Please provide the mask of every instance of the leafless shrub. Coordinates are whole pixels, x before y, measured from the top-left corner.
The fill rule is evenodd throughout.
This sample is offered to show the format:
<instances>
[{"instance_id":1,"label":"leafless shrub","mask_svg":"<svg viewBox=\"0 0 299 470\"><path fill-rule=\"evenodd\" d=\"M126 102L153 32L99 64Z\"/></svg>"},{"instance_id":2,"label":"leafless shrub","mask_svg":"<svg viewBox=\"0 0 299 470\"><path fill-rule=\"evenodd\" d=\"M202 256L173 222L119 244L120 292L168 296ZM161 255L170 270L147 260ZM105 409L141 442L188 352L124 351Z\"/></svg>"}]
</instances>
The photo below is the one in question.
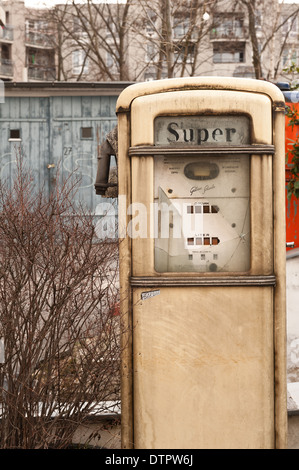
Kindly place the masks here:
<instances>
[{"instance_id":1,"label":"leafless shrub","mask_svg":"<svg viewBox=\"0 0 299 470\"><path fill-rule=\"evenodd\" d=\"M42 191L36 191L30 172L25 170L20 159L15 180L11 187L0 181L0 334L4 347L4 362L0 366L0 390L1 394L0 413L0 448L66 448L71 442L74 432L87 416L95 410L119 399L119 371L120 361L119 338L119 316L114 314L118 306L117 265L117 243L106 240L96 240L94 220L88 214L73 207L73 196L77 186L67 181L55 189L49 198L44 198Z\"/></svg>"}]
</instances>

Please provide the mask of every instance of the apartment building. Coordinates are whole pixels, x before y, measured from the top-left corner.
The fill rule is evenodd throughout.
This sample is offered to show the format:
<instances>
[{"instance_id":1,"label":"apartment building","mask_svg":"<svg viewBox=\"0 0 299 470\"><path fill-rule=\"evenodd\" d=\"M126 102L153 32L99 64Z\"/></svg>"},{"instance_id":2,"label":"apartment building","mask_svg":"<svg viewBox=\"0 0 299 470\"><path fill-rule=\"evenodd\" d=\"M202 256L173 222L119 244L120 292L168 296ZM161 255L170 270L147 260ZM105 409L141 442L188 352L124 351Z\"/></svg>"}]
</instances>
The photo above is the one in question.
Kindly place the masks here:
<instances>
[{"instance_id":1,"label":"apartment building","mask_svg":"<svg viewBox=\"0 0 299 470\"><path fill-rule=\"evenodd\" d=\"M246 4L230 0L215 0L198 2L195 12L193 0L180 0L162 3L171 5L170 20L171 28L165 33L161 11L161 0L141 0L131 3L125 37L120 37L120 29L115 18L120 18L124 5L105 5L108 17L104 18L96 8L90 17L84 11L84 5L77 9L72 6L59 5L47 10L26 9L23 0L2 0L1 4L5 15L5 25L0 28L0 49L1 53L0 78L4 81L112 81L143 81L175 76L202 75L217 75L253 78L257 76L257 66L253 62L253 50L259 58L261 69L260 78L278 80L283 77L283 68L298 60L299 41L298 36L299 30L297 4L282 4L277 0L257 0L257 8L254 13L254 34L252 19ZM113 8L118 9L117 14L113 15Z\"/></svg>"},{"instance_id":2,"label":"apartment building","mask_svg":"<svg viewBox=\"0 0 299 470\"><path fill-rule=\"evenodd\" d=\"M173 76L190 75L232 76L237 77L261 78L276 80L283 78L282 69L293 62L297 63L298 39L298 4L285 4L275 0L255 0L255 10L252 10L252 0L246 2L227 0L222 0L203 2L195 25L191 24L195 17L190 12L191 1L181 1L182 10L178 10L172 19L173 29L172 42L174 53L173 64ZM151 66L147 66L144 75L144 79L153 79L160 78L154 66L158 55L157 51L152 54ZM158 28L154 29L151 19L148 35L147 47L154 48L154 35L158 33ZM167 63L162 68L162 76L168 76ZM253 57L260 63L254 64ZM143 61L140 55L137 60ZM261 70L257 70L259 65Z\"/></svg>"},{"instance_id":3,"label":"apartment building","mask_svg":"<svg viewBox=\"0 0 299 470\"><path fill-rule=\"evenodd\" d=\"M37 11L26 8L23 0L17 0L7 1L3 0L1 4L5 14L5 24L0 31L0 49L1 53L0 76L1 80L6 81L33 81L56 80L55 53L54 43L51 43L53 36L57 32L50 29L48 25L41 20L35 19Z\"/></svg>"}]
</instances>

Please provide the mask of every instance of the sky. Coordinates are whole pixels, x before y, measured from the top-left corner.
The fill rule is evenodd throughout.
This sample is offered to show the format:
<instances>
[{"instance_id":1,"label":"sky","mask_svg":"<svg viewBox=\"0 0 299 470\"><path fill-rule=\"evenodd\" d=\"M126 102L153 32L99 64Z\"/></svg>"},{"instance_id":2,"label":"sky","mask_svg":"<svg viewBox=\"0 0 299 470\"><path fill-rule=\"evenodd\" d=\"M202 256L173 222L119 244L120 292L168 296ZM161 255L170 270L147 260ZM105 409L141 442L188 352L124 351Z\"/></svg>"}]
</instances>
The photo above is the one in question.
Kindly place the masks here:
<instances>
[{"instance_id":1,"label":"sky","mask_svg":"<svg viewBox=\"0 0 299 470\"><path fill-rule=\"evenodd\" d=\"M27 7L41 7L45 5L49 7L50 6L52 6L57 3L63 3L64 0L24 0ZM298 3L299 5L299 0L284 0L284 3Z\"/></svg>"},{"instance_id":2,"label":"sky","mask_svg":"<svg viewBox=\"0 0 299 470\"><path fill-rule=\"evenodd\" d=\"M52 6L58 3L60 4L67 0L24 0L26 8L27 7L36 7L40 8L45 6L47 7ZM105 0L112 3L117 2L114 0ZM76 0L79 2L85 0ZM121 3L121 1L125 1L123 0L118 1Z\"/></svg>"}]
</instances>

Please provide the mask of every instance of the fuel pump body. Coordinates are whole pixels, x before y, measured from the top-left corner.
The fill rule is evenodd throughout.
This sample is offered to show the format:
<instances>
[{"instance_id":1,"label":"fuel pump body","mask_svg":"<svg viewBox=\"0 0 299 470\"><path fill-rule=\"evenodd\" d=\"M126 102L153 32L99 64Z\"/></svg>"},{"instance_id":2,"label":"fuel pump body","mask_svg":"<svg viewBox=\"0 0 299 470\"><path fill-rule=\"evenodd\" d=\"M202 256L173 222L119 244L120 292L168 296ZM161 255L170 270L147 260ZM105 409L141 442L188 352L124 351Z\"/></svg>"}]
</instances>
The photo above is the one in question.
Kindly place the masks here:
<instances>
[{"instance_id":1,"label":"fuel pump body","mask_svg":"<svg viewBox=\"0 0 299 470\"><path fill-rule=\"evenodd\" d=\"M164 80L128 87L120 96L117 103L118 123L119 220L121 305L123 324L122 400L122 448L282 448L286 446L285 305L284 114L283 94L274 85L256 80L201 77Z\"/></svg>"}]
</instances>

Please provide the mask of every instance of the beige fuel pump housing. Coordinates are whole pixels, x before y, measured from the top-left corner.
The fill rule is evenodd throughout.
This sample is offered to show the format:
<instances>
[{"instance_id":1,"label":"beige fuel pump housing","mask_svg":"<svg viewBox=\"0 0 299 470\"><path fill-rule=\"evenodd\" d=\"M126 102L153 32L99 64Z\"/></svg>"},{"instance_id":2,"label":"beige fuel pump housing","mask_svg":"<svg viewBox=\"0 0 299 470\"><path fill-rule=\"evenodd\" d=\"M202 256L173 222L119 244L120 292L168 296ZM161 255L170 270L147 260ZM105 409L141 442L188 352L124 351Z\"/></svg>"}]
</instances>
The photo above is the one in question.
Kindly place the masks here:
<instances>
[{"instance_id":1,"label":"beige fuel pump housing","mask_svg":"<svg viewBox=\"0 0 299 470\"><path fill-rule=\"evenodd\" d=\"M117 103L118 127L118 168L121 308L123 332L122 393L122 448L148 449L219 448L286 448L287 413L286 408L285 295L285 256L284 99L280 90L271 83L256 80L214 77L201 77L164 80L133 85L122 91Z\"/></svg>"}]
</instances>

